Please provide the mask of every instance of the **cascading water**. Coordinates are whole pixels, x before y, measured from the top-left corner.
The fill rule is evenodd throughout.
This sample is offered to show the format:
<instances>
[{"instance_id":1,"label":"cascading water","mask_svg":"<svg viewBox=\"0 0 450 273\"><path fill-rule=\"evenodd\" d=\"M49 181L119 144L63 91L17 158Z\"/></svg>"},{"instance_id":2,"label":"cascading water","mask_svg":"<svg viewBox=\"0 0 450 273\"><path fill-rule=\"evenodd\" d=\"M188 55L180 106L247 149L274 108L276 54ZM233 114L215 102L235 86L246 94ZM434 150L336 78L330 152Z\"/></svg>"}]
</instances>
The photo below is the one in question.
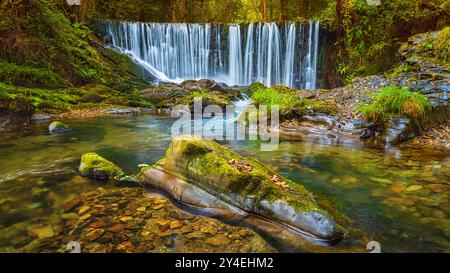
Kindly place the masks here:
<instances>
[{"instance_id":1,"label":"cascading water","mask_svg":"<svg viewBox=\"0 0 450 273\"><path fill-rule=\"evenodd\" d=\"M189 79L211 79L231 85L245 86L255 82L261 82L268 86L283 84L292 88L303 89L317 89L317 76L319 48L319 36L320 26L319 22L310 22L305 24L287 23L278 25L274 23L252 23L245 25L230 24L226 25L198 24L140 23L122 22L109 22L100 25L105 27L107 35L113 46L130 56L159 80L178 82Z\"/></svg>"}]
</instances>

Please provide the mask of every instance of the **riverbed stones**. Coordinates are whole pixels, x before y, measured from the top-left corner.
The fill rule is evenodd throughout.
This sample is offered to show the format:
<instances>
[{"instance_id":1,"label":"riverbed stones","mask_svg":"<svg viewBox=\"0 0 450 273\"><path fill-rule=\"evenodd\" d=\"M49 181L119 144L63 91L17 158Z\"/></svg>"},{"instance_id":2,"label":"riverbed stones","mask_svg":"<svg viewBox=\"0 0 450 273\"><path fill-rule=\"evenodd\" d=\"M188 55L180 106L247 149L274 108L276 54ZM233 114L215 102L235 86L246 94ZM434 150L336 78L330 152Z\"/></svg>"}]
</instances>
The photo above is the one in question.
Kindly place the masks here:
<instances>
[{"instance_id":1,"label":"riverbed stones","mask_svg":"<svg viewBox=\"0 0 450 273\"><path fill-rule=\"evenodd\" d=\"M217 228L211 225L209 225L204 227L199 230L203 233L213 235L217 234L218 230Z\"/></svg>"},{"instance_id":2,"label":"riverbed stones","mask_svg":"<svg viewBox=\"0 0 450 273\"><path fill-rule=\"evenodd\" d=\"M85 214L84 214L79 218L81 222L82 221L86 220L91 217L91 214L87 213Z\"/></svg>"},{"instance_id":3,"label":"riverbed stones","mask_svg":"<svg viewBox=\"0 0 450 273\"><path fill-rule=\"evenodd\" d=\"M186 234L192 232L193 230L192 226L184 225L186 226L181 227L180 231L181 231L182 234Z\"/></svg>"},{"instance_id":4,"label":"riverbed stones","mask_svg":"<svg viewBox=\"0 0 450 273\"><path fill-rule=\"evenodd\" d=\"M98 239L99 237L103 235L105 231L102 229L95 229L87 233L85 237L86 237L86 240L90 241L94 241Z\"/></svg>"},{"instance_id":5,"label":"riverbed stones","mask_svg":"<svg viewBox=\"0 0 450 273\"><path fill-rule=\"evenodd\" d=\"M75 198L70 200L64 205L64 210L65 212L69 212L71 211L81 203L83 201L79 198Z\"/></svg>"},{"instance_id":6,"label":"riverbed stones","mask_svg":"<svg viewBox=\"0 0 450 273\"><path fill-rule=\"evenodd\" d=\"M440 193L447 191L450 191L450 187L449 185L441 184L431 184L427 186L429 187L427 188L430 188L433 192Z\"/></svg>"},{"instance_id":7,"label":"riverbed stones","mask_svg":"<svg viewBox=\"0 0 450 273\"><path fill-rule=\"evenodd\" d=\"M130 253L134 252L135 248L132 242L131 241L127 241L120 244L115 247L115 251L119 252Z\"/></svg>"},{"instance_id":8,"label":"riverbed stones","mask_svg":"<svg viewBox=\"0 0 450 273\"><path fill-rule=\"evenodd\" d=\"M406 190L407 192L411 192L419 190L423 188L423 186L419 185L411 185L413 186L409 186Z\"/></svg>"},{"instance_id":9,"label":"riverbed stones","mask_svg":"<svg viewBox=\"0 0 450 273\"><path fill-rule=\"evenodd\" d=\"M170 224L170 229L177 229L181 228L183 224L182 222L178 220L173 220L175 221L171 221Z\"/></svg>"},{"instance_id":10,"label":"riverbed stones","mask_svg":"<svg viewBox=\"0 0 450 273\"><path fill-rule=\"evenodd\" d=\"M97 221L93 223L89 226L92 228L101 228L105 226L105 222L101 221Z\"/></svg>"},{"instance_id":11,"label":"riverbed stones","mask_svg":"<svg viewBox=\"0 0 450 273\"><path fill-rule=\"evenodd\" d=\"M202 216L195 216L174 206L166 199L162 197L146 197L142 188L120 191L126 188L108 188L100 191L96 190L84 195L79 204L73 208L75 219L71 219L64 223L64 228L54 232L55 236L45 239L50 240L38 246L44 249L54 251L72 241L78 241L83 247L82 252L153 252L157 253L164 252L238 252L242 245L247 244L254 246L255 251L266 252L275 251L261 237L252 231L245 228L222 224L218 220ZM140 217L124 215L131 208L148 207L147 211L157 203L164 203L170 210L162 209L155 211L146 220ZM86 219L80 219L92 210L99 209L103 206L107 207L114 203L117 210L112 214L92 215ZM219 234L238 234L240 230L245 230L254 235L247 238L240 238L240 241L229 239L229 243L221 237L214 237ZM194 230L194 226L198 230L210 226L217 230L217 234L204 233ZM89 206L90 210L82 215L78 215L78 211L85 206ZM123 223L119 220L124 217L132 217L131 221ZM178 215L188 215L185 220L176 219ZM159 228L160 225L167 229L163 231ZM213 238L209 240L210 244L204 242L209 238Z\"/></svg>"},{"instance_id":12,"label":"riverbed stones","mask_svg":"<svg viewBox=\"0 0 450 273\"><path fill-rule=\"evenodd\" d=\"M165 230L169 229L170 225L170 221L166 220L160 220L156 222L156 224L162 232L163 231L167 231Z\"/></svg>"},{"instance_id":13,"label":"riverbed stones","mask_svg":"<svg viewBox=\"0 0 450 273\"><path fill-rule=\"evenodd\" d=\"M90 208L90 206L83 206L78 210L78 214L82 215L83 214L89 210Z\"/></svg>"},{"instance_id":14,"label":"riverbed stones","mask_svg":"<svg viewBox=\"0 0 450 273\"><path fill-rule=\"evenodd\" d=\"M122 223L127 223L133 220L133 217L129 216L123 216L125 217L121 217L120 220Z\"/></svg>"},{"instance_id":15,"label":"riverbed stones","mask_svg":"<svg viewBox=\"0 0 450 273\"><path fill-rule=\"evenodd\" d=\"M124 229L125 231L126 226L125 224L117 223L113 225L107 229L109 231L114 233L118 233L123 231Z\"/></svg>"},{"instance_id":16,"label":"riverbed stones","mask_svg":"<svg viewBox=\"0 0 450 273\"><path fill-rule=\"evenodd\" d=\"M219 246L226 245L230 243L230 241L225 235L221 234L218 234L205 240L205 243L209 245L215 246Z\"/></svg>"},{"instance_id":17,"label":"riverbed stones","mask_svg":"<svg viewBox=\"0 0 450 273\"><path fill-rule=\"evenodd\" d=\"M49 133L53 135L56 134L60 134L67 133L73 131L68 126L60 122L56 121L55 121L51 123L48 128Z\"/></svg>"}]
</instances>

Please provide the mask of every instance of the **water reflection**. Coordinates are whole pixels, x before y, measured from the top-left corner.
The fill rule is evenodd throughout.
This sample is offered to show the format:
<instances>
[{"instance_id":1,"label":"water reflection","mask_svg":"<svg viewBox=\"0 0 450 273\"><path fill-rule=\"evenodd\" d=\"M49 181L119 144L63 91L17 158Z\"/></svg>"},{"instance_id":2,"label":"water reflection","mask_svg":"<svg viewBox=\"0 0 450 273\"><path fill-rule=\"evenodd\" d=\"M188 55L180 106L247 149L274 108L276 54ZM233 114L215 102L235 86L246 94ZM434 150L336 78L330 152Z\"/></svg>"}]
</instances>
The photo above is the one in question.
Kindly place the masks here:
<instances>
[{"instance_id":1,"label":"water reflection","mask_svg":"<svg viewBox=\"0 0 450 273\"><path fill-rule=\"evenodd\" d=\"M375 240L381 242L383 251L399 252L404 251L450 251L450 209L449 205L450 191L450 157L448 151L405 146L400 148L382 149L347 146L324 145L298 141L282 141L278 150L271 152L261 152L259 142L231 141L223 144L244 155L253 156L276 169L291 179L304 185L322 199L330 200L331 204L350 218L354 224ZM73 132L67 135L51 136L45 133L45 124L37 125L34 134L14 138L9 136L1 139L0 178L0 247L19 248L32 242L28 230L44 222L51 227L56 227L61 220L63 206L66 201L84 192L100 186L78 176L77 169L80 156L87 152L96 152L114 162L129 172L137 172L139 163L152 164L163 157L170 142L170 126L174 120L164 117L139 116L116 119L103 119L69 122ZM41 230L46 236L55 231L49 228Z\"/></svg>"}]
</instances>

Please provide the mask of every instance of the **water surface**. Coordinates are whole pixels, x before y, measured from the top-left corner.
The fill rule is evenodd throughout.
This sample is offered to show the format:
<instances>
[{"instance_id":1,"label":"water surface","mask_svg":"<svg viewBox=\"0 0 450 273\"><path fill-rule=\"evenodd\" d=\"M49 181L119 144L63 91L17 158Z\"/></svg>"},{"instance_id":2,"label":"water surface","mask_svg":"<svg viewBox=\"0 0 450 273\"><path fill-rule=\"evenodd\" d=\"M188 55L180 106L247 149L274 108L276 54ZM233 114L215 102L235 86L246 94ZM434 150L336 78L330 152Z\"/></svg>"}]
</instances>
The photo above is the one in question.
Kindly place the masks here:
<instances>
[{"instance_id":1,"label":"water surface","mask_svg":"<svg viewBox=\"0 0 450 273\"><path fill-rule=\"evenodd\" d=\"M270 165L289 178L304 185L316 195L319 200L328 200L352 221L353 225L365 233L366 237L381 242L382 252L450 252L450 246L450 157L448 151L413 147L382 149L347 146L324 145L299 141L282 141L278 150L273 152L260 152L258 142L224 142L228 147L244 155L252 156ZM155 116L138 116L136 117L108 118L66 122L74 131L68 134L52 136L47 133L45 124L36 124L33 133L26 135L9 135L0 137L0 248L14 250L32 243L30 232L44 224L56 227L61 220L64 203L82 193L106 184L95 183L79 176L77 170L81 154L88 152L95 152L112 161L130 173L138 172L137 164L152 164L163 157L171 139L170 134L171 118ZM39 231L47 234L55 231L49 230Z\"/></svg>"}]
</instances>

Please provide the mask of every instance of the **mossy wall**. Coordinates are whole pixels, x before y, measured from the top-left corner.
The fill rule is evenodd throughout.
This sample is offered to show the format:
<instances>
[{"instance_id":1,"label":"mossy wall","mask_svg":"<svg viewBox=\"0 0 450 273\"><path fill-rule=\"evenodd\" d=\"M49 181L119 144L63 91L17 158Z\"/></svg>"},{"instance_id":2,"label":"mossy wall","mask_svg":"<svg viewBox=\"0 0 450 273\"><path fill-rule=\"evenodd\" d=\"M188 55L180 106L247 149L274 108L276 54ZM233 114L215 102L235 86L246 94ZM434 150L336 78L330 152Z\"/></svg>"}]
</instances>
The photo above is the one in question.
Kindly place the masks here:
<instances>
[{"instance_id":1,"label":"mossy wall","mask_svg":"<svg viewBox=\"0 0 450 273\"><path fill-rule=\"evenodd\" d=\"M0 111L6 111L24 113L31 113L37 111L55 112L68 110L71 106L83 103L93 103L106 102L112 104L141 105L136 88L147 86L145 82L129 72L128 67L119 65L113 61L117 54L104 50L101 42L86 25L66 16L70 14L64 1L48 0L9 0L1 3L0 12Z\"/></svg>"}]
</instances>

